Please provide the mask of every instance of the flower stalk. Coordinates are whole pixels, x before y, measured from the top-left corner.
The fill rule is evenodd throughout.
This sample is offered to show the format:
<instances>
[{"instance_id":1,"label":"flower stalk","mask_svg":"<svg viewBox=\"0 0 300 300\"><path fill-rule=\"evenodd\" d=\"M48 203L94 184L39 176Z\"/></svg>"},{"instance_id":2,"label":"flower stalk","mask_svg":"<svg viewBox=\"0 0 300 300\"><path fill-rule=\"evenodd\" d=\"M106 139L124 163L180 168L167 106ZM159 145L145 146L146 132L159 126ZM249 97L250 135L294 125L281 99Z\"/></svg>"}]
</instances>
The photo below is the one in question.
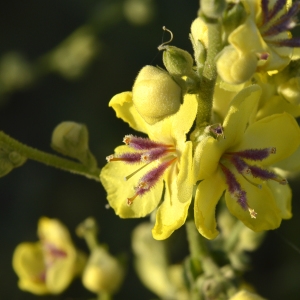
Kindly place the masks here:
<instances>
[{"instance_id":1,"label":"flower stalk","mask_svg":"<svg viewBox=\"0 0 300 300\"><path fill-rule=\"evenodd\" d=\"M29 159L37 161L56 168L76 174L81 175L94 180L99 181L99 177L100 169L91 170L87 167L82 164L51 154L42 151L23 144L16 140L10 137L6 134L4 132L0 132L0 140L14 149L19 153Z\"/></svg>"}]
</instances>

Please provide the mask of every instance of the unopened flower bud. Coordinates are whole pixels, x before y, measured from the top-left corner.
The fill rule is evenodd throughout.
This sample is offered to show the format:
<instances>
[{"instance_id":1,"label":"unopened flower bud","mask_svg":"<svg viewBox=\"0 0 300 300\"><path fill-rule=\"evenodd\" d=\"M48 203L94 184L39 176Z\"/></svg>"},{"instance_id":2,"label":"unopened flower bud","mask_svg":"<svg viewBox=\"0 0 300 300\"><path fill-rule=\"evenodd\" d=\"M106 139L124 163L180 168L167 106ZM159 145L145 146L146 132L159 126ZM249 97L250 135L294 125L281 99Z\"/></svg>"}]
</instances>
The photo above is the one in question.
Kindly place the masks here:
<instances>
[{"instance_id":1,"label":"unopened flower bud","mask_svg":"<svg viewBox=\"0 0 300 300\"><path fill-rule=\"evenodd\" d=\"M119 261L108 253L103 247L99 246L93 250L83 273L82 281L84 286L89 290L93 292L98 294L104 292L111 294L118 290L123 280L124 276L124 270Z\"/></svg>"},{"instance_id":2,"label":"unopened flower bud","mask_svg":"<svg viewBox=\"0 0 300 300\"><path fill-rule=\"evenodd\" d=\"M224 0L201 0L200 4L201 10L201 11L206 17L215 19L221 16L226 6L226 1Z\"/></svg>"},{"instance_id":3,"label":"unopened flower bud","mask_svg":"<svg viewBox=\"0 0 300 300\"><path fill-rule=\"evenodd\" d=\"M3 177L15 168L20 166L25 163L25 162L27 158L21 155L16 151L4 143L0 141L0 177Z\"/></svg>"},{"instance_id":4,"label":"unopened flower bud","mask_svg":"<svg viewBox=\"0 0 300 300\"><path fill-rule=\"evenodd\" d=\"M258 59L256 55L252 53L245 54L238 52L235 48L231 46L227 46L221 51L217 57L217 61L216 64L218 73L222 79L224 81L231 84L239 84L249 80L256 70Z\"/></svg>"},{"instance_id":5,"label":"unopened flower bud","mask_svg":"<svg viewBox=\"0 0 300 300\"><path fill-rule=\"evenodd\" d=\"M85 125L69 121L65 121L56 126L53 132L52 137L51 145L54 150L65 155L75 158L82 162L84 164L89 166L93 166L96 164L95 159L92 155L89 150L88 143L88 131Z\"/></svg>"},{"instance_id":6,"label":"unopened flower bud","mask_svg":"<svg viewBox=\"0 0 300 300\"><path fill-rule=\"evenodd\" d=\"M175 82L167 72L152 66L145 66L138 75L134 84L133 89L132 100L138 112L145 121L151 125L177 112L180 106L182 98L182 94L181 89Z\"/></svg>"},{"instance_id":7,"label":"unopened flower bud","mask_svg":"<svg viewBox=\"0 0 300 300\"><path fill-rule=\"evenodd\" d=\"M188 76L193 73L193 59L191 55L186 51L181 49L174 46L165 46L165 50L163 54L163 61L166 68L171 75L180 76Z\"/></svg>"},{"instance_id":8,"label":"unopened flower bud","mask_svg":"<svg viewBox=\"0 0 300 300\"><path fill-rule=\"evenodd\" d=\"M222 24L226 32L230 33L231 32L235 29L243 22L247 15L244 7L242 3L240 2L236 3L235 3L232 7L225 11L224 16L222 20L223 22Z\"/></svg>"}]
</instances>

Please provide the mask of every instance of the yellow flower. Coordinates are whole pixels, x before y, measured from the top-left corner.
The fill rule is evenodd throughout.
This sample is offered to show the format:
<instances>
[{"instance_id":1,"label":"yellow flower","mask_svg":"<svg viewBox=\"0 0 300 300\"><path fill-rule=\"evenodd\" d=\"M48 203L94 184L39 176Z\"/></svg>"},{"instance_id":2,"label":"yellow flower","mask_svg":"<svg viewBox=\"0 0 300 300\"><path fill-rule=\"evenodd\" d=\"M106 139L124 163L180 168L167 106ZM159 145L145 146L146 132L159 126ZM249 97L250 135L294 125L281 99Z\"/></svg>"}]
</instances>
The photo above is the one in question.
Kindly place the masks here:
<instances>
[{"instance_id":1,"label":"yellow flower","mask_svg":"<svg viewBox=\"0 0 300 300\"><path fill-rule=\"evenodd\" d=\"M72 281L74 277L80 270L81 265L83 265L84 259L83 254L77 252L72 243L68 230L57 220L44 217L39 220L38 227L38 234L40 238L39 242L33 243L25 242L16 247L13 257L13 267L19 278L19 285L20 289L25 290L37 295L48 294L58 294L64 291Z\"/></svg>"},{"instance_id":2,"label":"yellow flower","mask_svg":"<svg viewBox=\"0 0 300 300\"><path fill-rule=\"evenodd\" d=\"M285 179L280 178L270 167L272 165L290 156L299 146L300 138L300 130L294 118L286 113L273 115L254 122L261 90L256 84L242 90L234 99L222 127L214 128L216 135L223 129L226 139L218 139L208 135L202 139L196 147L194 157L194 175L196 180L202 180L197 187L195 202L195 220L197 228L202 235L210 239L215 238L218 234L216 227L215 212L216 206L224 191L226 204L230 212L252 230L259 231L277 228L280 224L282 219L291 217L291 192Z\"/></svg>"},{"instance_id":3,"label":"yellow flower","mask_svg":"<svg viewBox=\"0 0 300 300\"><path fill-rule=\"evenodd\" d=\"M286 1L275 0L271 1L261 0L245 0L243 3L248 14L245 22L236 28L229 36L228 41L230 45L225 47L219 54L217 58L217 66L218 72L222 79L228 83L237 84L244 82L251 78L255 72L276 72L283 69L290 62L293 52L293 47L299 47L299 39L291 37L290 29L294 27L296 23L294 19L300 8L299 3L295 2L288 10L287 8Z\"/></svg>"},{"instance_id":4,"label":"yellow flower","mask_svg":"<svg viewBox=\"0 0 300 300\"><path fill-rule=\"evenodd\" d=\"M130 135L124 137L124 142L128 145L115 148L115 154L106 159L110 162L101 170L100 179L108 194L107 198L111 207L115 210L116 214L123 218L137 218L146 216L158 207L156 214L156 223L152 232L155 239L164 239L168 237L185 222L189 205L192 197L193 181L191 177L192 155L192 143L186 140L186 136L194 121L197 110L197 102L194 95L185 95L184 102L177 113L153 125L149 125L140 115L133 104L131 92L124 92L113 97L109 104L116 112L117 116L121 118L136 130L147 134L149 139L141 138ZM136 179L137 173L140 179Z\"/></svg>"}]
</instances>

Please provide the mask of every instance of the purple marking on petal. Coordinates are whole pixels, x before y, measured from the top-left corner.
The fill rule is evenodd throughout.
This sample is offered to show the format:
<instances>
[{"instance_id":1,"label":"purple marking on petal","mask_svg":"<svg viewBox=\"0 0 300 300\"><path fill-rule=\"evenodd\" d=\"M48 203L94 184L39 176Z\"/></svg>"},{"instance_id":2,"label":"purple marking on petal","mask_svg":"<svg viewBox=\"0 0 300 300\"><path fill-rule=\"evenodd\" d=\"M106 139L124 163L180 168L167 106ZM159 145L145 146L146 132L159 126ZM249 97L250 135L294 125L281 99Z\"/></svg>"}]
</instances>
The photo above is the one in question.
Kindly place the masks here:
<instances>
[{"instance_id":1,"label":"purple marking on petal","mask_svg":"<svg viewBox=\"0 0 300 300\"><path fill-rule=\"evenodd\" d=\"M268 8L269 0L262 0L261 3L262 12L263 22L262 24L265 24L267 22L268 16Z\"/></svg>"},{"instance_id":2,"label":"purple marking on petal","mask_svg":"<svg viewBox=\"0 0 300 300\"><path fill-rule=\"evenodd\" d=\"M251 166L250 164L249 167L250 171L251 169L251 175L252 173L253 177L262 179L263 180L278 179L278 176L274 173L268 170L264 169L261 168L255 165Z\"/></svg>"},{"instance_id":3,"label":"purple marking on petal","mask_svg":"<svg viewBox=\"0 0 300 300\"><path fill-rule=\"evenodd\" d=\"M273 8L269 11L267 21L271 20L274 16L276 16L281 9L285 6L286 2L286 0L277 0L274 5Z\"/></svg>"},{"instance_id":4,"label":"purple marking on petal","mask_svg":"<svg viewBox=\"0 0 300 300\"><path fill-rule=\"evenodd\" d=\"M164 145L164 144L153 141L147 138L138 137L131 135L126 135L123 140L124 143L137 150L149 150L154 148L163 147L171 147L168 145Z\"/></svg>"},{"instance_id":5,"label":"purple marking on petal","mask_svg":"<svg viewBox=\"0 0 300 300\"><path fill-rule=\"evenodd\" d=\"M271 154L277 153L276 152L276 148L274 147L267 147L269 148L257 149L248 149L232 153L228 153L231 154L236 155L242 158L247 159L254 161L261 161L267 158Z\"/></svg>"}]
</instances>

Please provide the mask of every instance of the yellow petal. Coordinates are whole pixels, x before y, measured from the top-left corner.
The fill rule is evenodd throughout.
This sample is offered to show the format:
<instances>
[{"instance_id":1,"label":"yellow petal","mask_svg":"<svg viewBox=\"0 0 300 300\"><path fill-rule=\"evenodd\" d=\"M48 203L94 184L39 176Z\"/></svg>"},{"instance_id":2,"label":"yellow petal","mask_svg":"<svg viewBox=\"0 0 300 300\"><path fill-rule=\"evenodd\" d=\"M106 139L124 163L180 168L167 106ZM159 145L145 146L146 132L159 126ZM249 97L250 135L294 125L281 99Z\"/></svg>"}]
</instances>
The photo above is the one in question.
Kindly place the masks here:
<instances>
[{"instance_id":1,"label":"yellow petal","mask_svg":"<svg viewBox=\"0 0 300 300\"><path fill-rule=\"evenodd\" d=\"M267 166L275 163L284 159L292 154L296 150L299 145L300 141L300 132L298 124L292 116L286 113L269 116L254 123L248 127L240 144L235 148L240 150L249 149L260 149L270 147L276 147L276 154L272 154L261 162L262 165Z\"/></svg>"},{"instance_id":2,"label":"yellow petal","mask_svg":"<svg viewBox=\"0 0 300 300\"><path fill-rule=\"evenodd\" d=\"M13 267L19 278L19 285L20 289L28 291L34 294L41 295L50 293L42 277L45 275L45 268L43 256L42 246L40 242L35 243L23 243L18 245L14 252L13 257Z\"/></svg>"},{"instance_id":3,"label":"yellow petal","mask_svg":"<svg viewBox=\"0 0 300 300\"><path fill-rule=\"evenodd\" d=\"M237 179L240 183L247 194L246 194L249 207L254 210L257 214L256 218L251 218L249 211L242 208L240 204L238 204L236 199L231 197L230 193L226 190L225 197L226 203L229 210L232 214L240 220L248 227L254 231L259 232L257 231L269 230L274 229L279 227L281 222L281 212L277 206L274 198L272 193L270 189L266 184L262 184L262 189L260 189L248 182L241 176L237 175Z\"/></svg>"},{"instance_id":4,"label":"yellow petal","mask_svg":"<svg viewBox=\"0 0 300 300\"><path fill-rule=\"evenodd\" d=\"M231 106L223 124L226 139L220 141L225 149L231 148L240 141L243 137L244 132L250 122L250 124L254 121L255 115L257 111L257 107L258 103L261 93L261 88L257 85L253 85L248 87L247 87L240 91L233 100Z\"/></svg>"},{"instance_id":5,"label":"yellow petal","mask_svg":"<svg viewBox=\"0 0 300 300\"><path fill-rule=\"evenodd\" d=\"M220 170L218 170L215 174L199 183L196 193L194 210L195 216L195 223L197 228L201 235L202 235L208 239L214 239L218 234L217 225L215 215L216 206L223 193L226 188L226 185Z\"/></svg>"},{"instance_id":6,"label":"yellow petal","mask_svg":"<svg viewBox=\"0 0 300 300\"><path fill-rule=\"evenodd\" d=\"M191 200L187 201L184 203L180 202L177 195L177 185L175 181L169 180L165 186L165 194L163 202L158 209L156 215L156 222L154 227L152 231L153 237L158 240L162 240L167 238L177 229L183 225L185 221L187 216L188 210Z\"/></svg>"},{"instance_id":7,"label":"yellow petal","mask_svg":"<svg viewBox=\"0 0 300 300\"><path fill-rule=\"evenodd\" d=\"M116 95L110 100L109 105L111 107L115 110L117 117L128 123L133 129L146 133L147 133L148 124L147 124L137 111L132 101L132 92L124 92Z\"/></svg>"},{"instance_id":8,"label":"yellow petal","mask_svg":"<svg viewBox=\"0 0 300 300\"><path fill-rule=\"evenodd\" d=\"M292 217L291 206L292 197L292 193L291 189L288 184L284 185L278 184L278 183L271 180L267 182L267 183L272 193L277 205L281 212L281 217L284 219L289 219Z\"/></svg>"},{"instance_id":9,"label":"yellow petal","mask_svg":"<svg viewBox=\"0 0 300 300\"><path fill-rule=\"evenodd\" d=\"M192 142L188 141L185 146L184 150L180 158L179 165L179 169L177 177L178 198L180 202L185 202L190 200L192 196L193 186L192 166Z\"/></svg>"},{"instance_id":10,"label":"yellow petal","mask_svg":"<svg viewBox=\"0 0 300 300\"><path fill-rule=\"evenodd\" d=\"M127 199L135 195L135 188L138 184L139 179L142 178L144 174L156 166L152 164L150 164L126 181L125 182L125 177L131 174L143 165L131 165L116 161L108 163L102 170L100 174L100 179L107 193L107 198L111 207L115 210L116 214L123 218L133 218L144 217L153 211L157 206L161 199L163 187L163 179L159 180L155 186L148 192L144 195L136 198L131 206L127 206ZM131 149L126 146L121 146L115 149L115 153L122 152L127 152Z\"/></svg>"},{"instance_id":11,"label":"yellow petal","mask_svg":"<svg viewBox=\"0 0 300 300\"><path fill-rule=\"evenodd\" d=\"M289 102L285 100L282 96L276 95L268 99L268 100L260 109L257 115L257 119L261 119L267 116L274 114L286 112L290 114L295 117L296 117L300 116L300 107Z\"/></svg>"}]
</instances>

